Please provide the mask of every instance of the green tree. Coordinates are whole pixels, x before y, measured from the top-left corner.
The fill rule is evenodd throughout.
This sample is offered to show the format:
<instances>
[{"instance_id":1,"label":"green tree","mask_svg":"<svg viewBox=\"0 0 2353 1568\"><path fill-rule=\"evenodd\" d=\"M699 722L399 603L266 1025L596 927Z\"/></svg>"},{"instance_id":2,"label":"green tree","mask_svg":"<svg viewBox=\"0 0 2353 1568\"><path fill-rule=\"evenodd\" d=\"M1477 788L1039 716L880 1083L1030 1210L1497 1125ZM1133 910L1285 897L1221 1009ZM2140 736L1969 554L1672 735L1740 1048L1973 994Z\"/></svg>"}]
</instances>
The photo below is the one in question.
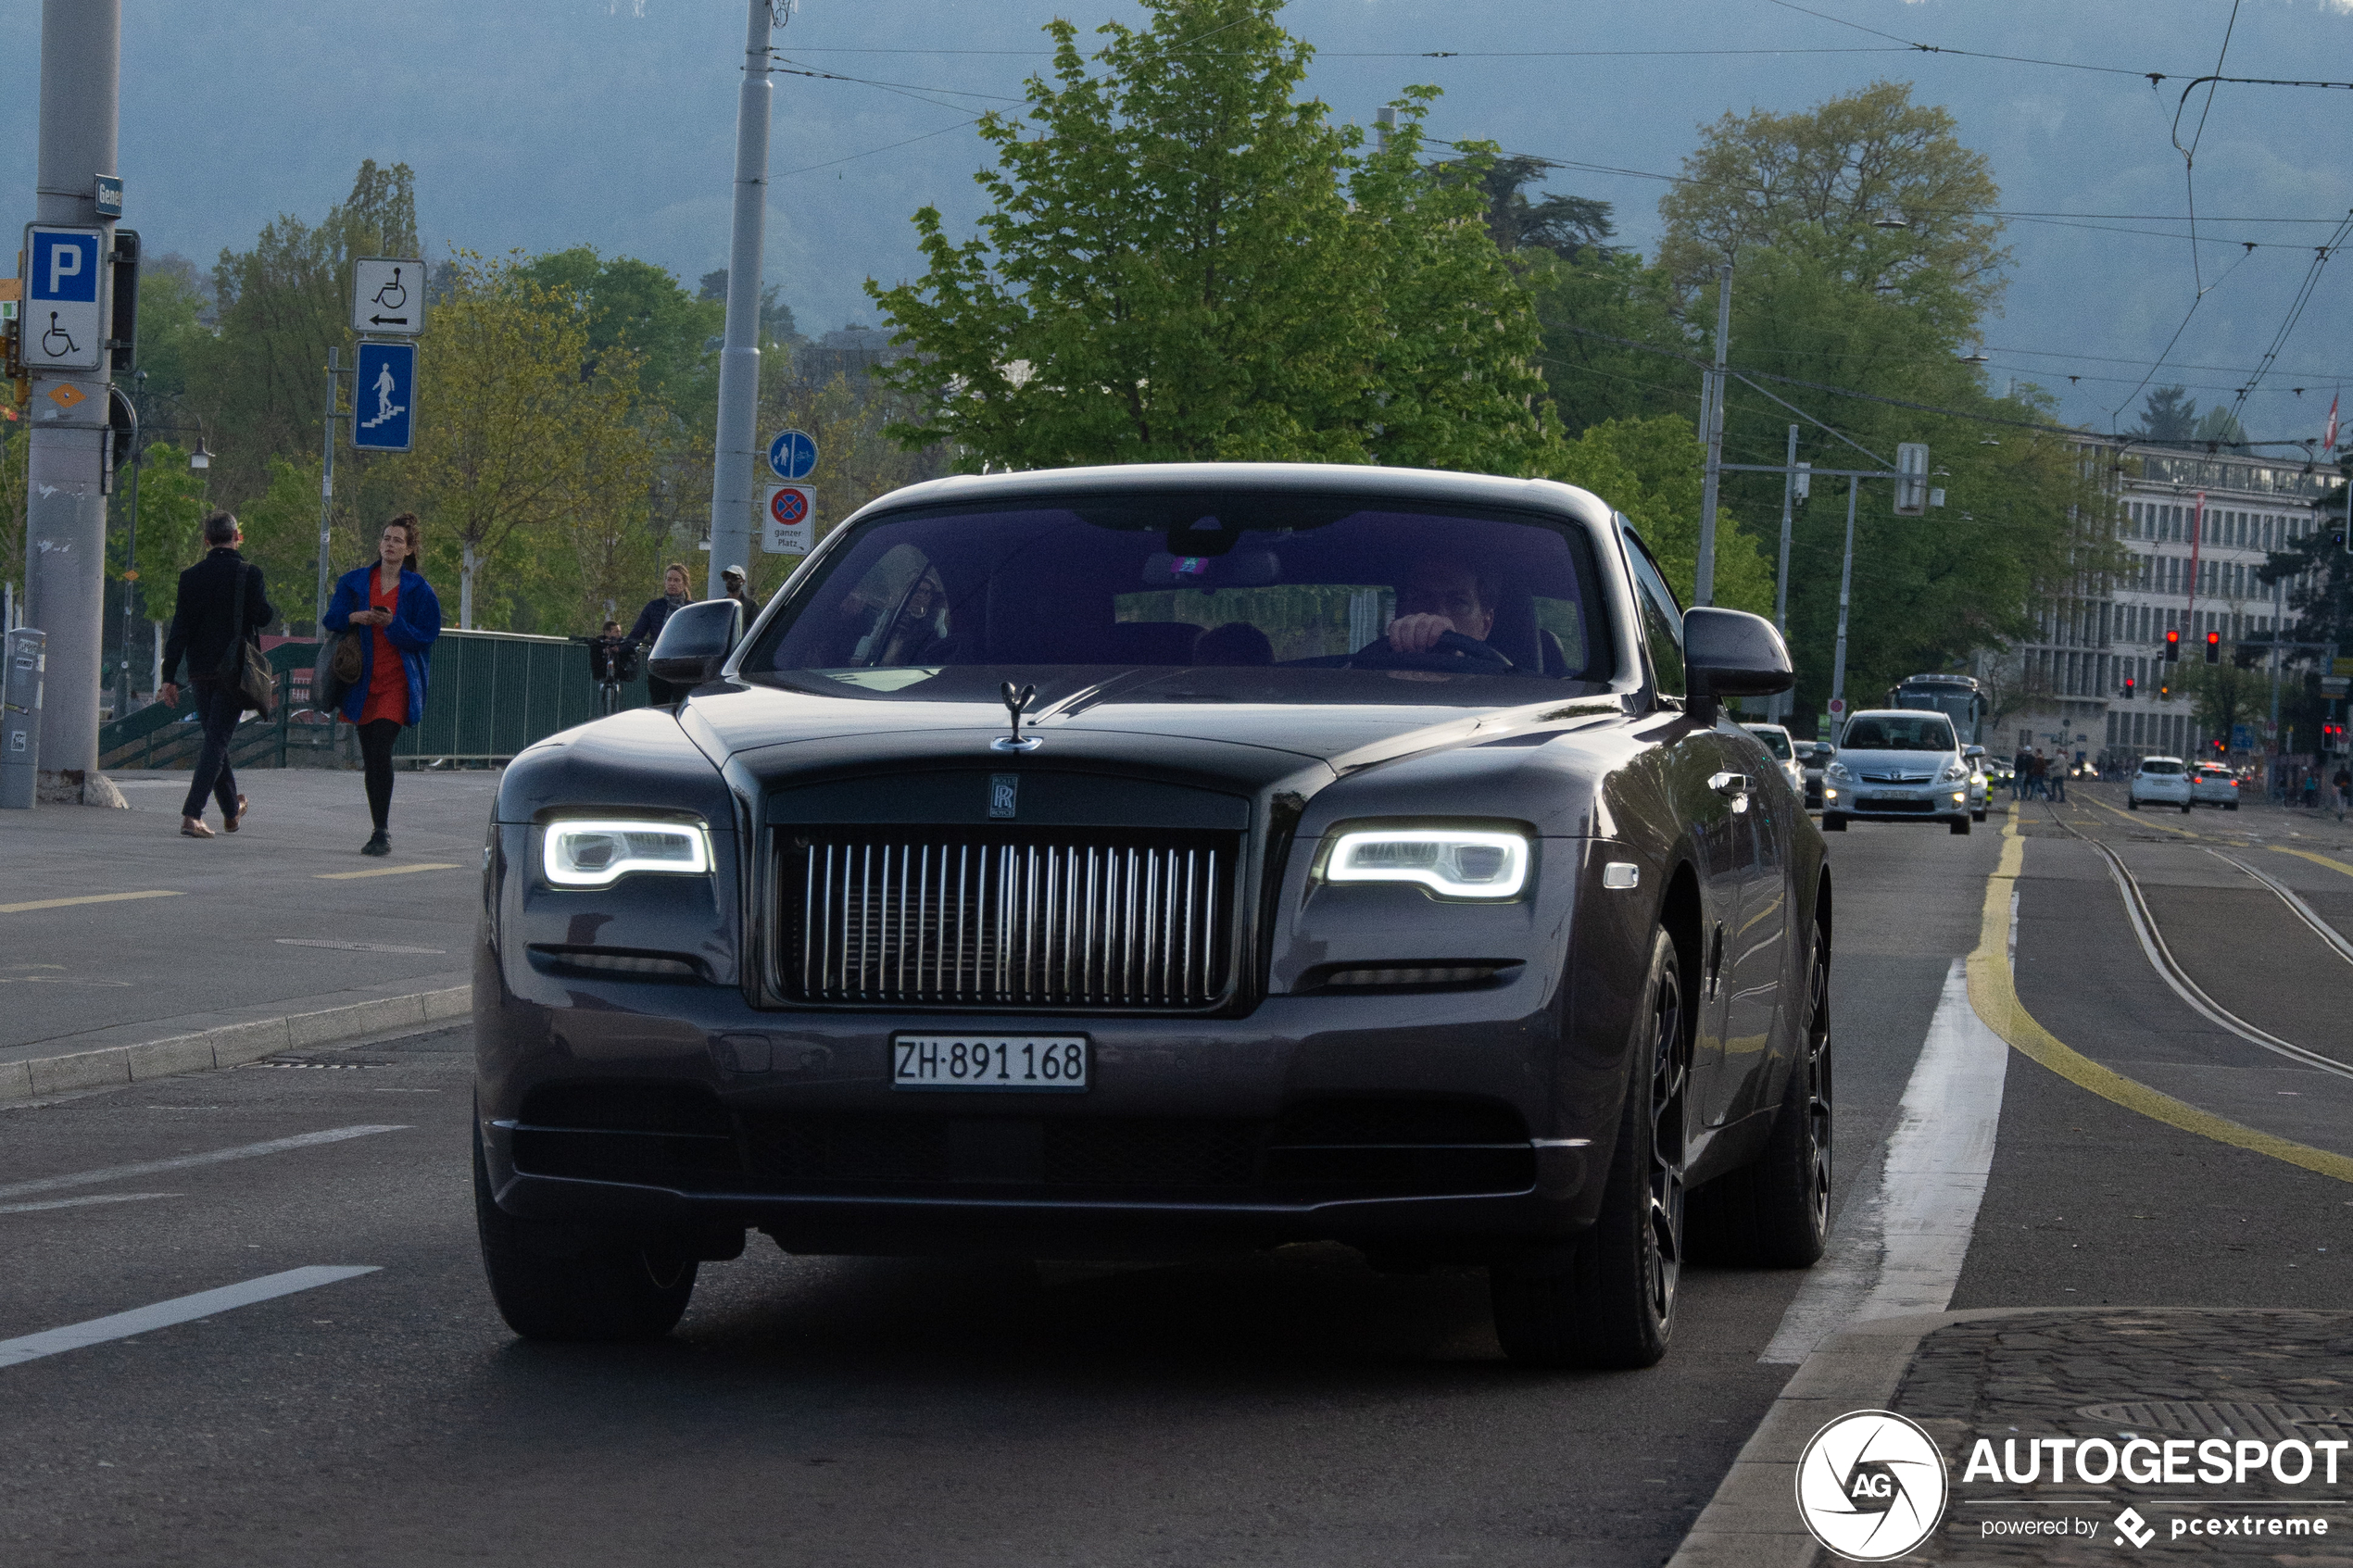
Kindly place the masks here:
<instances>
[{"instance_id":1,"label":"green tree","mask_svg":"<svg viewBox=\"0 0 2353 1568\"><path fill-rule=\"evenodd\" d=\"M970 242L954 244L934 207L914 218L928 270L916 283L868 289L912 355L877 372L916 399L923 415L897 431L911 445L950 442L966 467L1221 458L1376 460L1521 472L1546 445L1532 314L1485 230L1481 180L1492 149L1470 149L1458 179L1422 169L1420 121L1434 89L1409 92L1387 151L1365 155L1359 131L1331 124L1326 105L1297 96L1311 52L1275 23L1281 0L1147 0L1149 28L1107 23L1090 63L1071 23L1054 21L1052 77L1029 80L1026 116L984 115L979 128L998 164L975 177L994 204Z\"/></svg>"},{"instance_id":2,"label":"green tree","mask_svg":"<svg viewBox=\"0 0 2353 1568\"><path fill-rule=\"evenodd\" d=\"M1564 446L1562 458L1546 476L1581 486L1608 501L1635 524L1685 605L1691 604L1695 582L1705 447L1688 420L1673 414L1640 420L1610 420L1595 425ZM1774 599L1773 569L1760 546L1728 512L1718 512L1714 603L1770 617Z\"/></svg>"},{"instance_id":3,"label":"green tree","mask_svg":"<svg viewBox=\"0 0 2353 1568\"><path fill-rule=\"evenodd\" d=\"M220 328L193 357L188 377L220 448L220 477L224 494L245 495L265 484L271 458L317 448L328 351L351 348L348 303L351 260L359 256L414 254L418 246L412 173L405 163L384 168L368 159L361 165L349 195L315 226L285 214L264 228L251 250L223 250L213 272Z\"/></svg>"},{"instance_id":4,"label":"green tree","mask_svg":"<svg viewBox=\"0 0 2353 1568\"><path fill-rule=\"evenodd\" d=\"M163 441L145 445L139 467L137 491L137 612L145 620L169 621L175 611L178 572L202 559L205 552L198 525L213 506L208 497L207 474L188 469L185 450L173 442ZM107 576L118 581L128 569L129 531L119 509L107 531ZM269 578L274 603L283 600L275 576Z\"/></svg>"},{"instance_id":5,"label":"green tree","mask_svg":"<svg viewBox=\"0 0 2353 1568\"><path fill-rule=\"evenodd\" d=\"M1999 246L1998 191L1986 158L1959 143L1953 116L1941 107L1915 104L1907 83L1882 82L1800 112L1729 114L1703 131L1703 144L1683 161L1682 179L1659 203L1666 227L1657 259L1687 292L1702 286L1723 262L1743 263L1754 251L1768 248L1806 256L1854 287L1890 290L1950 326L1972 321L2001 296L2010 252Z\"/></svg>"},{"instance_id":6,"label":"green tree","mask_svg":"<svg viewBox=\"0 0 2353 1568\"><path fill-rule=\"evenodd\" d=\"M579 246L534 257L517 272L546 289L565 291L585 314L589 356L583 371L593 373L598 358L615 346L626 346L642 358L641 381L674 397L695 392L698 383L712 378L716 361L704 345L724 325L724 306L688 294L667 270L630 257L603 257L592 247Z\"/></svg>"}]
</instances>

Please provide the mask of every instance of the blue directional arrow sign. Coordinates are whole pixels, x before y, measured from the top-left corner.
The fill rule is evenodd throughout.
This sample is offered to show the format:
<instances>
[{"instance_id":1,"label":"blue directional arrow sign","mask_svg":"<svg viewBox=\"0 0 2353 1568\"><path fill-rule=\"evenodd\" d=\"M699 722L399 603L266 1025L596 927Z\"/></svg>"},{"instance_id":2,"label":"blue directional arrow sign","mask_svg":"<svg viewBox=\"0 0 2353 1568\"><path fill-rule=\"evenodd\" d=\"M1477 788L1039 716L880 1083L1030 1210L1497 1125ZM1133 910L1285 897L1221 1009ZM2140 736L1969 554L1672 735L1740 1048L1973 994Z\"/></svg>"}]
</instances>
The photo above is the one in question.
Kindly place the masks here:
<instances>
[{"instance_id":1,"label":"blue directional arrow sign","mask_svg":"<svg viewBox=\"0 0 2353 1568\"><path fill-rule=\"evenodd\" d=\"M416 388L417 346L413 344L362 341L359 345L353 395L352 443L354 448L384 451L407 451L412 445Z\"/></svg>"},{"instance_id":2,"label":"blue directional arrow sign","mask_svg":"<svg viewBox=\"0 0 2353 1568\"><path fill-rule=\"evenodd\" d=\"M772 470L778 479L789 482L804 479L813 471L818 460L818 447L813 438L806 433L797 430L787 430L776 434L768 449L768 459Z\"/></svg>"}]
</instances>

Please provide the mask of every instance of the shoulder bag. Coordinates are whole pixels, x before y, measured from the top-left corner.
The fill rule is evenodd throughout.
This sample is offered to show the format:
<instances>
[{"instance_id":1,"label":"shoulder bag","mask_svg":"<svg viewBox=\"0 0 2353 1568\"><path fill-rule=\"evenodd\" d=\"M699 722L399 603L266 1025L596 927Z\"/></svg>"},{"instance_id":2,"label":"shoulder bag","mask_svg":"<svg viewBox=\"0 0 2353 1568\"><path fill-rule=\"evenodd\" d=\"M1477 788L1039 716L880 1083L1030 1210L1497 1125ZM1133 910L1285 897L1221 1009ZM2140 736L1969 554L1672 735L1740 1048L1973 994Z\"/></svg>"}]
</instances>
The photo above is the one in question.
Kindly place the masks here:
<instances>
[{"instance_id":1,"label":"shoulder bag","mask_svg":"<svg viewBox=\"0 0 2353 1568\"><path fill-rule=\"evenodd\" d=\"M241 564L239 580L233 599L232 642L221 661L217 676L223 684L233 684L241 695L245 708L258 712L266 719L271 716L275 706L276 679L265 658L248 638L244 611L250 567Z\"/></svg>"}]
</instances>

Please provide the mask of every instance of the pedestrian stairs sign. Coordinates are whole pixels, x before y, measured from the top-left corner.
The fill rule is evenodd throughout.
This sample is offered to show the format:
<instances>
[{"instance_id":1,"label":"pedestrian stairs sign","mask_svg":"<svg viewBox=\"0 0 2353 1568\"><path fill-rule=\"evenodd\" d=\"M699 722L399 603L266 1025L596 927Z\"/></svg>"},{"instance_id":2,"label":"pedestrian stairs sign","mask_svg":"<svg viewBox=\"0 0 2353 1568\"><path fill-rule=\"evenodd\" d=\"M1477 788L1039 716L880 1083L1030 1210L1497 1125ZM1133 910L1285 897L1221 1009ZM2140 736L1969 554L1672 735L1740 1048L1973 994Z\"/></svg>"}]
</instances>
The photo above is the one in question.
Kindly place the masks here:
<instances>
[{"instance_id":1,"label":"pedestrian stairs sign","mask_svg":"<svg viewBox=\"0 0 2353 1568\"><path fill-rule=\"evenodd\" d=\"M352 444L355 448L380 451L406 451L411 449L416 387L417 347L414 343L361 342L359 345L352 413Z\"/></svg>"}]
</instances>

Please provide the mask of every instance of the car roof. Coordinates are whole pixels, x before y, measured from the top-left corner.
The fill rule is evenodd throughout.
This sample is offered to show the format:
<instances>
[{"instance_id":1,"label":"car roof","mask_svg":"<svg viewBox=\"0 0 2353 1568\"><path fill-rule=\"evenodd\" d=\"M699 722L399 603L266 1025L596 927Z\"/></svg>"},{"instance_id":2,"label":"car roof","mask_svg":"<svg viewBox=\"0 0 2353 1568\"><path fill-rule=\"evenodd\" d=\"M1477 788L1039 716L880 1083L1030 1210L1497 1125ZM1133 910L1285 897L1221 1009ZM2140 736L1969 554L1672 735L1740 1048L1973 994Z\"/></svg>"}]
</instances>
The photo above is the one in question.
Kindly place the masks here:
<instances>
[{"instance_id":1,"label":"car roof","mask_svg":"<svg viewBox=\"0 0 2353 1568\"><path fill-rule=\"evenodd\" d=\"M1867 718L1918 718L1925 716L1931 716L1949 719L1941 709L1881 709L1856 711L1847 716L1846 722Z\"/></svg>"},{"instance_id":2,"label":"car roof","mask_svg":"<svg viewBox=\"0 0 2353 1568\"><path fill-rule=\"evenodd\" d=\"M1741 727L1751 732L1765 731L1774 731L1786 735L1790 734L1785 727L1779 724L1760 722L1743 722Z\"/></svg>"},{"instance_id":3,"label":"car roof","mask_svg":"<svg viewBox=\"0 0 2353 1568\"><path fill-rule=\"evenodd\" d=\"M2178 757L2168 755L2149 755L2143 758L2141 761L2144 766L2150 762L2172 762L2178 764L2182 763L2183 759Z\"/></svg>"}]
</instances>

